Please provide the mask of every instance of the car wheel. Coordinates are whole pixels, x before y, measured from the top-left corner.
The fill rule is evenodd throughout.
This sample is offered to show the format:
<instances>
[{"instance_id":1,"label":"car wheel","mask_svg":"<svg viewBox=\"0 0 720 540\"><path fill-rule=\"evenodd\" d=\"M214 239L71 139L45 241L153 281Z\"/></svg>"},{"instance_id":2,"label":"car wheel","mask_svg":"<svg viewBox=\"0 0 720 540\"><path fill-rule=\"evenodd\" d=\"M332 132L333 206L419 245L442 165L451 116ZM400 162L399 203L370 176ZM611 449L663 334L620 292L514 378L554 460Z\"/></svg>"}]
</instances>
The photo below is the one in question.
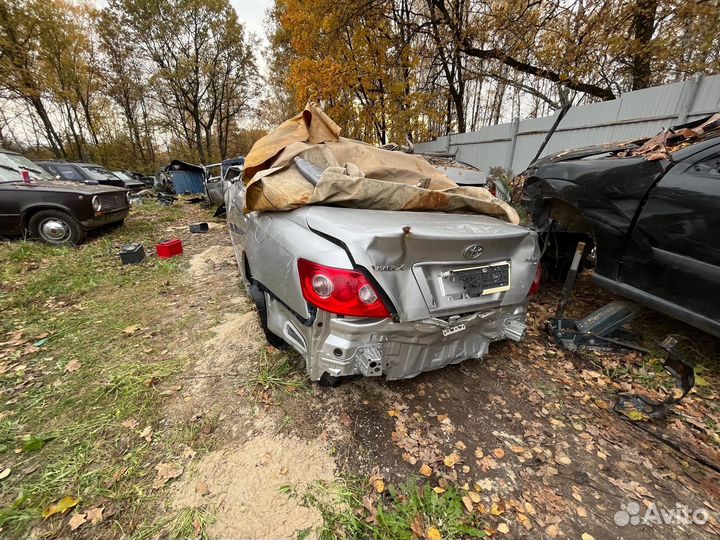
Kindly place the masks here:
<instances>
[{"instance_id":1,"label":"car wheel","mask_svg":"<svg viewBox=\"0 0 720 540\"><path fill-rule=\"evenodd\" d=\"M252 281L249 292L255 304L260 321L261 327L265 335L267 342L272 346L280 350L288 350L289 346L282 338L270 331L267 325L267 308L265 298L265 293L261 290L256 281Z\"/></svg>"},{"instance_id":2,"label":"car wheel","mask_svg":"<svg viewBox=\"0 0 720 540\"><path fill-rule=\"evenodd\" d=\"M47 243L57 245L80 244L85 239L86 231L78 220L70 214L64 211L51 209L52 210L42 210L34 214L30 219L28 225L31 235Z\"/></svg>"}]
</instances>

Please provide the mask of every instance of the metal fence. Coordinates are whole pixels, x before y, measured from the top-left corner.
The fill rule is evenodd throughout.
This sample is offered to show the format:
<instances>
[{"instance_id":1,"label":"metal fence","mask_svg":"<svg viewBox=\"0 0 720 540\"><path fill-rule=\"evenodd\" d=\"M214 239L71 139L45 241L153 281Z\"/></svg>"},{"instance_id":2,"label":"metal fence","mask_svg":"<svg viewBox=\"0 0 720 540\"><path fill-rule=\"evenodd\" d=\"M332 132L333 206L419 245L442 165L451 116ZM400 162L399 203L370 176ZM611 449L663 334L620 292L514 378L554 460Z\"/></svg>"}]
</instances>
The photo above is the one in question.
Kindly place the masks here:
<instances>
[{"instance_id":1,"label":"metal fence","mask_svg":"<svg viewBox=\"0 0 720 540\"><path fill-rule=\"evenodd\" d=\"M655 135L664 128L684 123L720 110L720 75L705 77L698 77L682 82L630 92L622 95L618 99L571 108L561 122L544 150L543 155L565 149ZM510 169L515 173L521 172L529 165L555 121L555 115L546 117L529 119L485 127L478 131L441 137L430 142L416 144L416 152L456 152L457 159L471 164L486 172L492 167L501 166Z\"/></svg>"}]
</instances>

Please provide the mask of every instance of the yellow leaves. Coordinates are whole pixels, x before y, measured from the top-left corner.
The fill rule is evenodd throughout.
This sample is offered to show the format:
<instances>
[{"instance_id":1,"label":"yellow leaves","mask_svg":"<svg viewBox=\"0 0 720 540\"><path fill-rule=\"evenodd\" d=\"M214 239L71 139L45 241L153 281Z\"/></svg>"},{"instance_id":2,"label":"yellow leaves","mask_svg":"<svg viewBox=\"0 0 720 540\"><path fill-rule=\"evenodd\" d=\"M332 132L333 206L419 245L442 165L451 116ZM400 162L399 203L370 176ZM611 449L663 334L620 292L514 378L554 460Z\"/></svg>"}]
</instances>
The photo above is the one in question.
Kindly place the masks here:
<instances>
[{"instance_id":1,"label":"yellow leaves","mask_svg":"<svg viewBox=\"0 0 720 540\"><path fill-rule=\"evenodd\" d=\"M449 455L444 457L443 462L444 463L446 467L448 467L452 469L456 464L460 462L462 458L455 452L454 452Z\"/></svg>"},{"instance_id":2,"label":"yellow leaves","mask_svg":"<svg viewBox=\"0 0 720 540\"><path fill-rule=\"evenodd\" d=\"M557 454L555 457L555 462L562 465L567 465L571 464L571 460L567 455Z\"/></svg>"},{"instance_id":3,"label":"yellow leaves","mask_svg":"<svg viewBox=\"0 0 720 540\"><path fill-rule=\"evenodd\" d=\"M89 520L92 525L96 525L101 522L102 522L103 518L104 507L98 507L87 510L86 515L87 520Z\"/></svg>"},{"instance_id":4,"label":"yellow leaves","mask_svg":"<svg viewBox=\"0 0 720 540\"><path fill-rule=\"evenodd\" d=\"M517 515L517 519L526 530L532 530L533 527L531 522L527 515L522 513L518 513Z\"/></svg>"},{"instance_id":5,"label":"yellow leaves","mask_svg":"<svg viewBox=\"0 0 720 540\"><path fill-rule=\"evenodd\" d=\"M600 409L605 410L609 408L609 404L604 400L600 399L596 399L594 402L596 406Z\"/></svg>"},{"instance_id":6,"label":"yellow leaves","mask_svg":"<svg viewBox=\"0 0 720 540\"><path fill-rule=\"evenodd\" d=\"M43 510L42 515L44 519L45 519L56 514L61 514L74 507L80 502L80 499L69 496L65 496L56 503L51 504Z\"/></svg>"},{"instance_id":7,"label":"yellow leaves","mask_svg":"<svg viewBox=\"0 0 720 540\"><path fill-rule=\"evenodd\" d=\"M473 505L472 501L469 496L463 496L461 499L464 505L467 512L471 513L473 510Z\"/></svg>"},{"instance_id":8,"label":"yellow leaves","mask_svg":"<svg viewBox=\"0 0 720 540\"><path fill-rule=\"evenodd\" d=\"M480 498L479 494L473 491L469 491L468 494L468 496L472 502L476 504L480 502L481 499Z\"/></svg>"},{"instance_id":9,"label":"yellow leaves","mask_svg":"<svg viewBox=\"0 0 720 540\"><path fill-rule=\"evenodd\" d=\"M559 536L560 532L559 528L554 524L552 524L547 527L546 526L545 533L551 538L555 538Z\"/></svg>"},{"instance_id":10,"label":"yellow leaves","mask_svg":"<svg viewBox=\"0 0 720 540\"><path fill-rule=\"evenodd\" d=\"M134 335L141 327L140 325L132 325L125 327L122 331L122 332L125 336L130 337Z\"/></svg>"},{"instance_id":11,"label":"yellow leaves","mask_svg":"<svg viewBox=\"0 0 720 540\"><path fill-rule=\"evenodd\" d=\"M374 475L370 477L370 483L373 487L376 493L381 493L385 491L385 485L384 481L382 477L378 475Z\"/></svg>"},{"instance_id":12,"label":"yellow leaves","mask_svg":"<svg viewBox=\"0 0 720 540\"><path fill-rule=\"evenodd\" d=\"M442 540L442 535L439 530L436 527L432 526L428 528L425 538L428 540Z\"/></svg>"},{"instance_id":13,"label":"yellow leaves","mask_svg":"<svg viewBox=\"0 0 720 540\"><path fill-rule=\"evenodd\" d=\"M584 532L583 534L582 532L581 539L584 540L595 540L593 536L588 533Z\"/></svg>"},{"instance_id":14,"label":"yellow leaves","mask_svg":"<svg viewBox=\"0 0 720 540\"><path fill-rule=\"evenodd\" d=\"M497 531L503 534L508 534L509 530L507 523L501 522L497 527Z\"/></svg>"},{"instance_id":15,"label":"yellow leaves","mask_svg":"<svg viewBox=\"0 0 720 540\"><path fill-rule=\"evenodd\" d=\"M446 490L443 488L439 486L435 486L434 488L433 486L433 491L437 494L441 494L445 492Z\"/></svg>"},{"instance_id":16,"label":"yellow leaves","mask_svg":"<svg viewBox=\"0 0 720 540\"><path fill-rule=\"evenodd\" d=\"M504 505L497 503L493 502L490 509L490 514L494 516L498 516L502 515L505 511Z\"/></svg>"},{"instance_id":17,"label":"yellow leaves","mask_svg":"<svg viewBox=\"0 0 720 540\"><path fill-rule=\"evenodd\" d=\"M501 448L497 448L493 450L493 455L496 457L494 458L500 459L504 458L505 455L505 451Z\"/></svg>"},{"instance_id":18,"label":"yellow leaves","mask_svg":"<svg viewBox=\"0 0 720 540\"><path fill-rule=\"evenodd\" d=\"M397 417L399 416L399 412L393 409L392 409L387 412L388 416L393 417Z\"/></svg>"},{"instance_id":19,"label":"yellow leaves","mask_svg":"<svg viewBox=\"0 0 720 540\"><path fill-rule=\"evenodd\" d=\"M420 468L419 470L420 474L426 477L428 477L432 474L432 470L427 464L423 464Z\"/></svg>"},{"instance_id":20,"label":"yellow leaves","mask_svg":"<svg viewBox=\"0 0 720 540\"><path fill-rule=\"evenodd\" d=\"M6 478L10 475L11 471L11 467L10 469L9 467L4 469L0 472L0 480L2 480Z\"/></svg>"}]
</instances>

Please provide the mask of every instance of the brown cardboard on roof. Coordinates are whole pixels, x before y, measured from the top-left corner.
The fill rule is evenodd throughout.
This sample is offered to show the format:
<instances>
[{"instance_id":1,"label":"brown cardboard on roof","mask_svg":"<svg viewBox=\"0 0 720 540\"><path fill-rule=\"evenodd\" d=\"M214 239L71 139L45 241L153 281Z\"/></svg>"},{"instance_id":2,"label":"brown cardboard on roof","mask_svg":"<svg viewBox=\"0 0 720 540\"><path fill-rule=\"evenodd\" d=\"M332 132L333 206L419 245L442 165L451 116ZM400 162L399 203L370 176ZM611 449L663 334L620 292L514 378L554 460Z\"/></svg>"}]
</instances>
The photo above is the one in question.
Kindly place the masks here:
<instances>
[{"instance_id":1,"label":"brown cardboard on roof","mask_svg":"<svg viewBox=\"0 0 720 540\"><path fill-rule=\"evenodd\" d=\"M399 210L486 214L517 224L519 220L517 213L510 205L493 197L486 189L477 187L460 187L420 156L382 149L357 141L340 137L340 129L315 103L309 103L303 111L255 143L246 158L243 180L247 188L244 212L256 211L285 211L311 204L387 210ZM325 170L317 187L307 181L294 166L294 157L299 157Z\"/></svg>"}]
</instances>

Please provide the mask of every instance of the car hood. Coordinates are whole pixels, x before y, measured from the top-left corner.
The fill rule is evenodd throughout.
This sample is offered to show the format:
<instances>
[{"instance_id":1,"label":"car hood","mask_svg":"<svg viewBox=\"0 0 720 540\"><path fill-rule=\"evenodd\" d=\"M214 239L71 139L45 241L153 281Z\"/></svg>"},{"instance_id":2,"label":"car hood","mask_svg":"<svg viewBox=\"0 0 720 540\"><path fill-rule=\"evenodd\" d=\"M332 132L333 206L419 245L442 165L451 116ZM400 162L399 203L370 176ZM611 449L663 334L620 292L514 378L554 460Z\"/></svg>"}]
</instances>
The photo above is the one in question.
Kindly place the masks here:
<instances>
[{"instance_id":1,"label":"car hood","mask_svg":"<svg viewBox=\"0 0 720 540\"><path fill-rule=\"evenodd\" d=\"M29 184L26 184L21 181L15 182L6 182L0 183L0 186L12 186L18 188L40 191L53 192L66 192L77 193L85 195L94 195L102 193L121 192L128 191L124 188L105 185L99 185L87 184L79 182L55 181L33 181Z\"/></svg>"}]
</instances>

